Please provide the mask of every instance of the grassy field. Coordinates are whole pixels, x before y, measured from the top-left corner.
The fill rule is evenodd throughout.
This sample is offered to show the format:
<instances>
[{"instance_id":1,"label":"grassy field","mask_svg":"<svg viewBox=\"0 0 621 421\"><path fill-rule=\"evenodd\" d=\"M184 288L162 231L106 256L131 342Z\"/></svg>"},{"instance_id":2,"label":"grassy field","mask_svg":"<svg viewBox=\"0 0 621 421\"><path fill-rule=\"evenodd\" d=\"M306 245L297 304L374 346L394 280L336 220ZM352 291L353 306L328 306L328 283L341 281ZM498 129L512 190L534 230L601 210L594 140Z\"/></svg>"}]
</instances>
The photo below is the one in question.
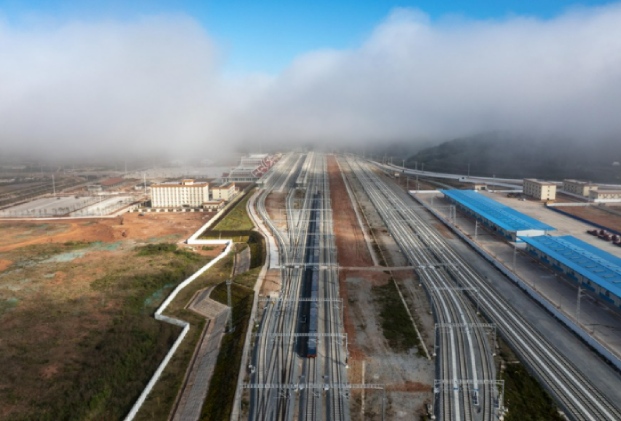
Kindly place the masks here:
<instances>
[{"instance_id":1,"label":"grassy field","mask_svg":"<svg viewBox=\"0 0 621 421\"><path fill-rule=\"evenodd\" d=\"M14 254L3 254L15 261L13 269L2 274L2 286L27 285L14 293L20 298L17 305L2 315L2 340L0 344L0 364L3 368L3 381L9 381L10 387L0 387L0 418L16 420L54 420L119 419L124 416L179 333L179 328L155 321L152 316L154 310L173 287L208 261L208 257L178 249L175 245L149 245L124 254L122 259L110 259L111 252L96 256L82 255L92 244L66 243L62 244L44 244L17 249ZM47 291L50 281L55 287ZM31 280L24 284L24 276Z\"/></svg>"},{"instance_id":2,"label":"grassy field","mask_svg":"<svg viewBox=\"0 0 621 421\"><path fill-rule=\"evenodd\" d=\"M251 248L251 270L238 275L233 280L233 315L236 328L234 332L223 337L217 363L210 385L209 394L204 405L201 419L214 420L225 419L225 413L230 415L247 327L252 304L253 292L252 292L265 257L265 242L262 236L253 231L238 229L232 231L221 229L245 218L249 221L246 212L246 197L212 230L202 234L201 239L228 239L248 245L236 245L235 250L239 251L246 247ZM169 307L166 314L189 322L191 326L187 336L165 370L160 380L156 385L138 415L137 420L163 420L167 419L181 386L188 366L203 329L205 321L202 317L184 308L198 290L217 285L212 292L211 298L226 304L226 290L224 280L230 277L233 264L232 254L220 262L183 290L179 294ZM237 209L239 213L232 213Z\"/></svg>"},{"instance_id":3,"label":"grassy field","mask_svg":"<svg viewBox=\"0 0 621 421\"><path fill-rule=\"evenodd\" d=\"M550 396L537 380L537 379L530 375L526 369L517 359L513 353L504 341L499 341L500 347L499 357L505 362L505 370L502 372L501 379L505 381L505 404L510 410L505 418L506 421L562 421L565 419L558 413L558 409Z\"/></svg>"},{"instance_id":4,"label":"grassy field","mask_svg":"<svg viewBox=\"0 0 621 421\"><path fill-rule=\"evenodd\" d=\"M155 386L137 416L135 420L166 420L171 410L181 386L189 364L205 324L205 318L185 308L188 303L197 291L216 285L229 276L232 268L232 256L223 259L187 287L182 290L168 308L164 314L186 321L190 323L190 329L186 337L169 363L159 381Z\"/></svg>"},{"instance_id":5,"label":"grassy field","mask_svg":"<svg viewBox=\"0 0 621 421\"><path fill-rule=\"evenodd\" d=\"M373 287L372 292L375 301L379 308L379 312L383 334L392 349L399 352L404 352L419 345L416 333L394 283L392 279L384 285Z\"/></svg>"},{"instance_id":6,"label":"grassy field","mask_svg":"<svg viewBox=\"0 0 621 421\"><path fill-rule=\"evenodd\" d=\"M226 214L223 219L218 222L212 231L233 231L252 230L254 226L246 211L247 203L251 196L248 192L245 197L237 203L237 205Z\"/></svg>"},{"instance_id":7,"label":"grassy field","mask_svg":"<svg viewBox=\"0 0 621 421\"><path fill-rule=\"evenodd\" d=\"M224 335L208 393L201 415L201 420L210 421L228 420L231 414L237 382L244 343L248 327L253 298L253 290L234 283L232 287L233 313L233 324L235 328L233 332ZM227 300L225 284L221 284L212 291L211 297L217 301L226 304Z\"/></svg>"}]
</instances>

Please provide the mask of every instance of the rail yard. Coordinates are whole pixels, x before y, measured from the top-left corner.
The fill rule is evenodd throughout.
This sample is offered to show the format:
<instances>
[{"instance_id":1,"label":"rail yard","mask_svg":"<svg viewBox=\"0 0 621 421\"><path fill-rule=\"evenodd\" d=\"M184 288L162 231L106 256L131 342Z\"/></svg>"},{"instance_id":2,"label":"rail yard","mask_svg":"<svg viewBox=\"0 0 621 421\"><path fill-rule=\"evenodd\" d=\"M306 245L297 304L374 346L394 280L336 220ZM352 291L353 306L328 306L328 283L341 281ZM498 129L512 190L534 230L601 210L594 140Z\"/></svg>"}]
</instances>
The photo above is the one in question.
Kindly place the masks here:
<instances>
[{"instance_id":1,"label":"rail yard","mask_svg":"<svg viewBox=\"0 0 621 421\"><path fill-rule=\"evenodd\" d=\"M280 271L281 289L261 298L246 379L242 386L250 402L246 415L249 419L300 420L342 420L367 418L364 411L353 411L355 396L364 396L364 390L382 390L374 416L379 419L428 417L447 420L502 420L511 410L511 402L506 402L497 360L498 336L507 342L522 362L552 396L566 418L580 420L621 419L618 391L621 379L616 371L583 344L571 342L579 351L565 349L562 335L571 335L549 314L539 315L542 327L529 315L534 302L528 304L504 295L499 273L456 239L448 239L433 216L400 188L371 162L352 156L331 156L357 190L351 195L363 198L372 209L360 203L356 204L360 224L373 212L381 218L387 238L395 247L391 252L386 245L374 244L381 254L395 254L381 263L369 244L375 263L369 267L346 267L340 262L335 240L329 181L327 175L327 154L311 153L289 153L263 178L262 190L254 204L277 250L271 250L270 267ZM349 369L351 348L356 348L355 339L347 337L344 319L350 307L339 294L339 270L382 271L386 272L408 268L423 288L431 304L433 326L417 326L421 342L429 345L429 354L435 361L435 374L422 405L410 412L387 409L392 398L386 396L396 385L362 381ZM285 194L284 210L267 209L266 203L273 194ZM576 362L576 352L588 361ZM558 329L558 335L549 335L548 329ZM421 371L422 385L429 381ZM406 290L405 304L412 302ZM597 378L589 374L606 372Z\"/></svg>"},{"instance_id":2,"label":"rail yard","mask_svg":"<svg viewBox=\"0 0 621 421\"><path fill-rule=\"evenodd\" d=\"M621 274L618 246L586 232L587 214L598 214L597 223L616 233L614 210L582 207L580 221L535 202L516 200L514 193L483 191L481 203L496 199L511 208L511 216L522 210L546 226L545 234L534 234L524 227L519 231L530 238L500 230L491 217L485 221L449 199L445 189L466 188L454 174L451 182L421 171L382 165L355 155L299 151L282 154L255 183L248 184L235 211L179 208L164 212L132 212L133 194L90 197L71 194L39 198L7 208L1 216L17 219L5 222L0 267L5 284L2 310L9 320L35 301L38 286L77 294L94 279L107 279L103 266L120 267L121 259L110 266L100 254L125 255L144 243L171 241L179 243L210 218L231 217L228 229L241 227L241 213L247 230L254 224L263 235L267 246L265 264L256 285L250 320L234 327L231 315L229 332L244 332L238 341L241 374L230 382L231 397L221 405L234 408L230 419L295 421L300 420L452 420L485 421L518 419L527 406L518 406L514 397L526 388L506 373L518 365L547 404L544 415L533 408L533 419L621 420L621 310L613 285ZM573 248L563 267L527 246L550 238L554 236L577 235L589 242L590 260ZM55 259L37 260L37 288L24 288L32 279L20 279L20 249L30 253L66 250ZM210 258L217 250L192 247L189 239L183 250ZM575 278L571 258L581 261L580 276L588 277L587 268L596 268L592 278ZM78 271L87 266L100 268L78 283ZM90 297L106 310L109 305L97 289ZM408 190L409 177L416 177L416 191ZM603 279L596 288L586 289L597 276ZM258 271L264 251L253 257ZM157 397L158 412L170 411ZM10 415L23 409L16 405L5 410ZM22 335L15 328L6 343ZM66 270L73 282L63 283Z\"/></svg>"}]
</instances>

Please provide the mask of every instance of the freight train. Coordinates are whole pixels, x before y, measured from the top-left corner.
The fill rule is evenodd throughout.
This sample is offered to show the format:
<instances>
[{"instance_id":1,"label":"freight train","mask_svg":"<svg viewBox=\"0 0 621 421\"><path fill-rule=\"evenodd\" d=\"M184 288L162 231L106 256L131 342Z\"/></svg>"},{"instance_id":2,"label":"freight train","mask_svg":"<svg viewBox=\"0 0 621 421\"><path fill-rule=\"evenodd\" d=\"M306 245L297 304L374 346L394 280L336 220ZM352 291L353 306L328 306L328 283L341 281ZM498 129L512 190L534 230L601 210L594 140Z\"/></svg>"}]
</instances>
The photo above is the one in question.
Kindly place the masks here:
<instances>
[{"instance_id":1,"label":"freight train","mask_svg":"<svg viewBox=\"0 0 621 421\"><path fill-rule=\"evenodd\" d=\"M317 354L318 313L318 303L319 271L318 271L320 239L318 226L319 214L319 206L321 202L321 198L320 193L315 193L312 203L312 209L310 213L310 217L306 247L306 255L305 259L308 266L304 278L305 284L303 290L310 299L309 305L304 307L306 314L302 315L308 320L308 333L305 354L307 358L315 358Z\"/></svg>"}]
</instances>

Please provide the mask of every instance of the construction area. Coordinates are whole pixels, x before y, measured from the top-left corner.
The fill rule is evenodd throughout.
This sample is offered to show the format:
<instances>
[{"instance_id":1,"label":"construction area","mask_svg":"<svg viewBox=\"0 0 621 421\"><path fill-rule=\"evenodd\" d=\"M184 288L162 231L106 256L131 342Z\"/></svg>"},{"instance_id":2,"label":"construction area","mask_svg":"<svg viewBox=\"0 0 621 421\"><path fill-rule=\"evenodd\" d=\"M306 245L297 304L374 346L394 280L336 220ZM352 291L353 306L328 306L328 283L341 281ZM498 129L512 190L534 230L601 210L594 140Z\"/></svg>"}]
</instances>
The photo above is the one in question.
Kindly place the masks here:
<instances>
[{"instance_id":1,"label":"construction area","mask_svg":"<svg viewBox=\"0 0 621 421\"><path fill-rule=\"evenodd\" d=\"M156 321L150 315L172 287L173 273L191 271L221 251L216 249L189 249L179 245L181 251L173 252L168 248L144 249L150 245L179 243L203 225L214 214L193 213L167 214L124 214L121 218L36 221L0 220L0 338L0 365L4 368L0 383L0 419L41 419L52 416L58 420L66 416L85 418L106 408L107 418L122 418L177 334L176 329ZM149 357L139 354L140 349L149 351ZM118 383L126 384L128 388L113 386ZM119 360L118 355L124 355L130 359ZM116 364L124 364L122 372ZM128 355L120 351L132 350Z\"/></svg>"}]
</instances>

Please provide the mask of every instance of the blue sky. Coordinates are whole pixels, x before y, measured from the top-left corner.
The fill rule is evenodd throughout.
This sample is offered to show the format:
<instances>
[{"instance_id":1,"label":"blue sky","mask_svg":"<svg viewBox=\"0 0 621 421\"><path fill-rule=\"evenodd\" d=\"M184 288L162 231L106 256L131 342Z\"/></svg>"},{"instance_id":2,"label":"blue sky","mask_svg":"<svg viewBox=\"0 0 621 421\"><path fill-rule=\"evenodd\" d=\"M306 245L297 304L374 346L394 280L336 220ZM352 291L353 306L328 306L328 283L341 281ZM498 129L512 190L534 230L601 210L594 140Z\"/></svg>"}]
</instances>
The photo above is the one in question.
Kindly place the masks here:
<instances>
[{"instance_id":1,"label":"blue sky","mask_svg":"<svg viewBox=\"0 0 621 421\"><path fill-rule=\"evenodd\" d=\"M296 57L308 51L320 49L349 49L358 47L381 21L386 18L393 9L402 7L419 9L435 21L456 18L470 20L503 20L517 15L533 17L543 20L553 18L570 8L603 5L615 2L596 0L568 1L552 0L510 0L396 1L374 0L340 1L336 0L294 1L228 0L217 1L168 0L0 0L0 15L13 27L28 28L34 25L64 24L68 21L131 21L146 15L169 14L184 14L196 19L217 45L221 55L225 73L236 75L250 73L279 73Z\"/></svg>"},{"instance_id":2,"label":"blue sky","mask_svg":"<svg viewBox=\"0 0 621 421\"><path fill-rule=\"evenodd\" d=\"M143 149L193 153L202 148L211 154L255 142L265 145L366 145L370 143L399 141L416 142L441 141L493 131L527 132L538 137L569 137L589 140L621 137L621 2L519 1L325 1L302 2L153 0L0 0L0 149L85 153L115 150L142 153Z\"/></svg>"}]
</instances>

